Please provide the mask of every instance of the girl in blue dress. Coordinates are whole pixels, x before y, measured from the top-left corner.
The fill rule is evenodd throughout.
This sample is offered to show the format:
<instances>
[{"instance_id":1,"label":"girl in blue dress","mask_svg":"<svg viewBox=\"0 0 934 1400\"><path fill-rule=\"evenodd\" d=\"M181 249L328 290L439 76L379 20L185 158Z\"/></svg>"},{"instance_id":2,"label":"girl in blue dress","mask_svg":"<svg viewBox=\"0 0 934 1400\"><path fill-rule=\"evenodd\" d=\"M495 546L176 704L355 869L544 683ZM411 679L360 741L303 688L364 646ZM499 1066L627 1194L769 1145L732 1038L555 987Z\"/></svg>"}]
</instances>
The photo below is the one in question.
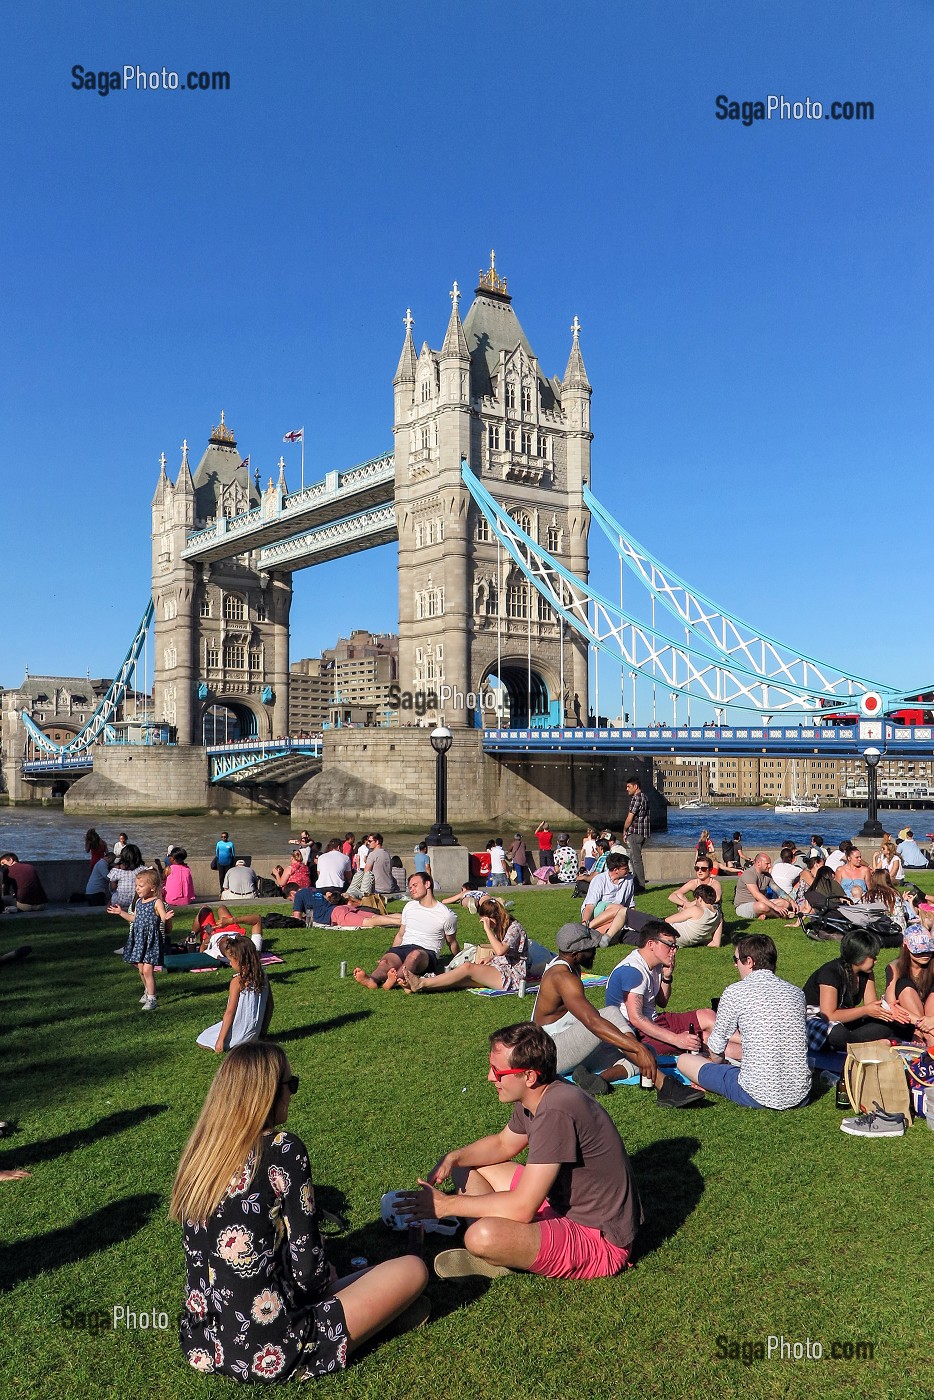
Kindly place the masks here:
<instances>
[{"instance_id":1,"label":"girl in blue dress","mask_svg":"<svg viewBox=\"0 0 934 1400\"><path fill-rule=\"evenodd\" d=\"M108 905L107 913L121 916L131 927L123 952L124 961L136 965L143 983L144 990L141 1002L143 1011L151 1011L157 1008L154 971L163 959L165 926L174 916L174 911L167 908L161 897L158 876L153 869L142 869L136 877L136 905L132 914L115 904Z\"/></svg>"}]
</instances>

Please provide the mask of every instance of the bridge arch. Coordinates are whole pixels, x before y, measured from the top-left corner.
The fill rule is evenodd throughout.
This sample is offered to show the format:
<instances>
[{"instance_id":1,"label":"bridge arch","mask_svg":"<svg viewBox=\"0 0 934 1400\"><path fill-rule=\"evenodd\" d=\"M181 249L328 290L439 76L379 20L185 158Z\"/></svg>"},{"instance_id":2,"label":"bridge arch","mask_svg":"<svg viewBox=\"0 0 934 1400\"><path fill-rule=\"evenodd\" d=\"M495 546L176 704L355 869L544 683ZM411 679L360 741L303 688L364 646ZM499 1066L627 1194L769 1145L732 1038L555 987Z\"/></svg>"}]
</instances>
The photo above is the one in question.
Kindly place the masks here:
<instances>
[{"instance_id":1,"label":"bridge arch","mask_svg":"<svg viewBox=\"0 0 934 1400\"><path fill-rule=\"evenodd\" d=\"M561 725L563 721L560 682L552 668L537 658L530 663L527 656L503 656L499 662L493 662L483 673L479 689L484 698L480 721L484 727L518 728L547 728Z\"/></svg>"},{"instance_id":2,"label":"bridge arch","mask_svg":"<svg viewBox=\"0 0 934 1400\"><path fill-rule=\"evenodd\" d=\"M219 694L210 696L200 707L198 726L200 741L205 745L233 743L243 739L268 739L272 737L272 728L268 711L249 697Z\"/></svg>"}]
</instances>

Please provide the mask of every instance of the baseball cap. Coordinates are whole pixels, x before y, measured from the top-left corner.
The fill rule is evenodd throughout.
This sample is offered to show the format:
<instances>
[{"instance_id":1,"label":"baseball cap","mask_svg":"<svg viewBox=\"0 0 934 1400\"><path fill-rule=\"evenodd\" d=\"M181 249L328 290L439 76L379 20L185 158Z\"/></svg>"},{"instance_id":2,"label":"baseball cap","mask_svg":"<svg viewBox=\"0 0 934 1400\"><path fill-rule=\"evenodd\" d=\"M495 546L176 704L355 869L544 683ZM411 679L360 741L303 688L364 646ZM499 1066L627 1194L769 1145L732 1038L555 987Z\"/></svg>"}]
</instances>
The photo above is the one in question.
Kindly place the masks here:
<instances>
[{"instance_id":1,"label":"baseball cap","mask_svg":"<svg viewBox=\"0 0 934 1400\"><path fill-rule=\"evenodd\" d=\"M924 929L916 925L912 925L906 931L903 938L903 945L914 955L919 956L930 953L934 953L934 937Z\"/></svg>"},{"instance_id":2,"label":"baseball cap","mask_svg":"<svg viewBox=\"0 0 934 1400\"><path fill-rule=\"evenodd\" d=\"M601 936L599 932L593 932L579 922L571 922L563 925L558 931L556 941L558 951L569 953L588 950L599 946Z\"/></svg>"}]
</instances>

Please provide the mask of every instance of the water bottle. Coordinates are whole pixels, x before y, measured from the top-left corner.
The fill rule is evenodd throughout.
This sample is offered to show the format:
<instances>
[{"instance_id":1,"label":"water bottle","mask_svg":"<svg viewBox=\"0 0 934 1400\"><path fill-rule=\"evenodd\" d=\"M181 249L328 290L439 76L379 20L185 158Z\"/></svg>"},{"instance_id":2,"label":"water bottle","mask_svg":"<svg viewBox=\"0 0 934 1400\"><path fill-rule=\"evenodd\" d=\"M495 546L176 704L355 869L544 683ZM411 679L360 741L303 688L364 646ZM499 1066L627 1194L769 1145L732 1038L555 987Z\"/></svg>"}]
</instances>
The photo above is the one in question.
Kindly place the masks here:
<instances>
[{"instance_id":1,"label":"water bottle","mask_svg":"<svg viewBox=\"0 0 934 1400\"><path fill-rule=\"evenodd\" d=\"M924 1100L924 1113L928 1128L934 1133L934 1085L930 1085L925 1089Z\"/></svg>"}]
</instances>

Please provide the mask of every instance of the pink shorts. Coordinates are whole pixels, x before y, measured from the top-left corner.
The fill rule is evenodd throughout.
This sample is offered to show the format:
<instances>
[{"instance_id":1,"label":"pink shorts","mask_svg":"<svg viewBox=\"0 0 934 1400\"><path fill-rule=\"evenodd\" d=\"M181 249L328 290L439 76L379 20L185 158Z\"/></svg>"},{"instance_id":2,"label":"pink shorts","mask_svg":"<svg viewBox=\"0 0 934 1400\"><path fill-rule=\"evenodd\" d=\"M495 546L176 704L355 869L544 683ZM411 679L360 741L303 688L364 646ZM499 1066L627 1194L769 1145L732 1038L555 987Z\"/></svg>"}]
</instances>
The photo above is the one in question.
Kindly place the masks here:
<instances>
[{"instance_id":1,"label":"pink shorts","mask_svg":"<svg viewBox=\"0 0 934 1400\"><path fill-rule=\"evenodd\" d=\"M587 1227L556 1213L546 1201L540 1206L535 1218L541 1233L541 1246L530 1271L551 1278L591 1279L612 1276L629 1266L629 1250L612 1244L595 1227ZM510 1189L515 1189L525 1168L518 1166L510 1184Z\"/></svg>"},{"instance_id":2,"label":"pink shorts","mask_svg":"<svg viewBox=\"0 0 934 1400\"><path fill-rule=\"evenodd\" d=\"M696 1034L701 1030L697 1010L681 1012L659 1012L655 1019L656 1024L674 1033L679 1034L693 1030ZM659 1054L669 1055L681 1053L678 1048L667 1042L640 1033L639 1038Z\"/></svg>"}]
</instances>

